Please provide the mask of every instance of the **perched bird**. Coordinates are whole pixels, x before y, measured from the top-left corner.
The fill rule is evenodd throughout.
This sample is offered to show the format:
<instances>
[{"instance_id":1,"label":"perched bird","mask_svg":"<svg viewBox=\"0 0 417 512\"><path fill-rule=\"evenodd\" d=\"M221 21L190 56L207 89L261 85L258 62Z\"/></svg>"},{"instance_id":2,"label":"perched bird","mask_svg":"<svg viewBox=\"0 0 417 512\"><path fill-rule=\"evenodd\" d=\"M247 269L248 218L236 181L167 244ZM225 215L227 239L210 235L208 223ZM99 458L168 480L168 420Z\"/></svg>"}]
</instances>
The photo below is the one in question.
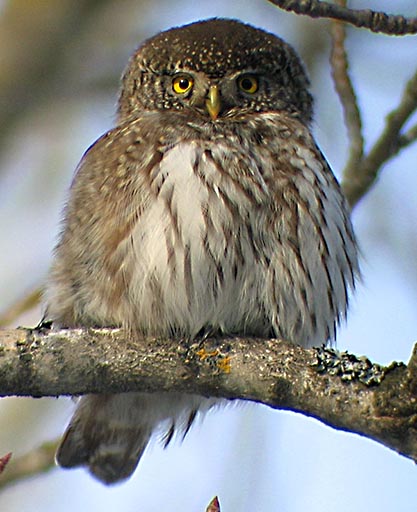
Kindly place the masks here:
<instances>
[{"instance_id":1,"label":"perched bird","mask_svg":"<svg viewBox=\"0 0 417 512\"><path fill-rule=\"evenodd\" d=\"M353 288L358 271L357 248L347 205L337 182L311 134L312 104L308 78L294 49L274 35L235 20L211 19L162 32L144 42L131 58L122 80L116 126L94 143L83 156L73 180L46 292L47 316L61 327L121 326L135 333L190 340L208 333L282 338L307 347L334 339L337 324L347 311L349 288ZM131 476L153 432L163 432L169 440L176 431L187 432L197 413L206 411L218 400L176 393L128 393L124 394L86 396L81 399L58 450L57 461L62 467L87 466L91 473L107 484Z\"/></svg>"}]
</instances>

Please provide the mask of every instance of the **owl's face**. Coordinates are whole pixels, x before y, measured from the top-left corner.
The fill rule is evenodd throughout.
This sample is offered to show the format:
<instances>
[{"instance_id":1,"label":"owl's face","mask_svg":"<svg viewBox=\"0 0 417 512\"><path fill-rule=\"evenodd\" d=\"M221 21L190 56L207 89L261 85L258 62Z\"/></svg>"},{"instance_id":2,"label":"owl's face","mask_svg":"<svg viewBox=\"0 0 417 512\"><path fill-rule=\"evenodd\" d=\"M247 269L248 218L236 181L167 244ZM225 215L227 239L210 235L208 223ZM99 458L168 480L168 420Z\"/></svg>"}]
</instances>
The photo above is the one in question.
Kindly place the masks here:
<instances>
[{"instance_id":1,"label":"owl's face","mask_svg":"<svg viewBox=\"0 0 417 512\"><path fill-rule=\"evenodd\" d=\"M163 32L145 42L133 56L124 75L119 107L120 119L124 121L136 117L145 111L175 111L184 113L192 120L215 122L229 121L251 113L284 111L308 124L311 119L312 100L307 88L308 80L301 63L293 49L278 37L235 20L212 19Z\"/></svg>"}]
</instances>

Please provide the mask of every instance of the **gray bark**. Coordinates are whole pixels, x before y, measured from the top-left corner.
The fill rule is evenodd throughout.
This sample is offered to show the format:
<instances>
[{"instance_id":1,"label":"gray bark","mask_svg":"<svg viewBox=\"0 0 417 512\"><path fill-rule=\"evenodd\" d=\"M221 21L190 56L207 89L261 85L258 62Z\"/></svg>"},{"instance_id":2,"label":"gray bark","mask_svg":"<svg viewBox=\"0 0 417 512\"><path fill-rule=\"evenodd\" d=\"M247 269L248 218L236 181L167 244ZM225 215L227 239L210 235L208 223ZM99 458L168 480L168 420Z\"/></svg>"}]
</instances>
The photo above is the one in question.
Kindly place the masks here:
<instances>
[{"instance_id":1,"label":"gray bark","mask_svg":"<svg viewBox=\"0 0 417 512\"><path fill-rule=\"evenodd\" d=\"M308 350L282 340L233 337L190 342L149 337L134 339L121 329L80 329L38 332L27 329L0 330L0 396L49 396L138 391L180 391L227 398L249 400L263 403L273 408L290 410L314 417L334 428L351 432L368 437L417 462L417 345L408 364L394 363L385 368L372 363L366 358L322 348Z\"/></svg>"}]
</instances>

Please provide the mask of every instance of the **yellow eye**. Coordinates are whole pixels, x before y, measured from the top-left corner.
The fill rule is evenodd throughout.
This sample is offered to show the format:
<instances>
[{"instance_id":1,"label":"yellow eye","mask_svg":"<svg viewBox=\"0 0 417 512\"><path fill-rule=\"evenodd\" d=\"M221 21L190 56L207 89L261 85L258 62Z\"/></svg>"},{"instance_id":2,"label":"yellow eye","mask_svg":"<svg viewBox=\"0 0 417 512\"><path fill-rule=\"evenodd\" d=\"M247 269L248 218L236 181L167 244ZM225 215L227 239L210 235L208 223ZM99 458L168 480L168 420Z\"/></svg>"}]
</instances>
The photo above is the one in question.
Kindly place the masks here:
<instances>
[{"instance_id":1,"label":"yellow eye","mask_svg":"<svg viewBox=\"0 0 417 512\"><path fill-rule=\"evenodd\" d=\"M172 87L174 92L178 94L184 94L188 92L192 89L194 82L194 81L191 76L183 75L179 75L174 78L172 82Z\"/></svg>"},{"instance_id":2,"label":"yellow eye","mask_svg":"<svg viewBox=\"0 0 417 512\"><path fill-rule=\"evenodd\" d=\"M238 85L240 89L244 92L249 94L253 94L257 92L259 84L257 77L253 76L255 75L246 74L241 76L238 79Z\"/></svg>"}]
</instances>

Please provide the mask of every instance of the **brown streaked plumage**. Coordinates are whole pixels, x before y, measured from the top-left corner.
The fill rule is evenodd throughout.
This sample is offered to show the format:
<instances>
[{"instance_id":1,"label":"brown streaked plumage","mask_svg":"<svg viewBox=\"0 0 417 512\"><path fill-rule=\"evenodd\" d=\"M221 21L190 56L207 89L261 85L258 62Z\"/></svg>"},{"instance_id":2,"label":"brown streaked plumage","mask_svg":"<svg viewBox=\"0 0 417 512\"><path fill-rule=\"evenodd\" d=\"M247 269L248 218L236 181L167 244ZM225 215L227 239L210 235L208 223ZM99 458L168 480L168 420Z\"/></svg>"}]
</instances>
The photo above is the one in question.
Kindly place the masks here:
<instances>
[{"instance_id":1,"label":"brown streaked plumage","mask_svg":"<svg viewBox=\"0 0 417 512\"><path fill-rule=\"evenodd\" d=\"M334 339L337 324L347 310L349 288L353 288L358 271L357 250L346 202L337 182L311 134L312 102L306 75L294 50L278 37L234 20L213 19L165 31L146 41L132 57L123 78L117 124L86 152L75 175L46 292L47 314L58 326L122 326L139 333L191 339L205 333L250 335L284 338L307 347ZM130 477L152 435L159 431L166 446L177 432L187 433L196 416L220 402L215 399L171 393L131 394L82 397L58 451L56 460L64 467L84 465L103 482L111 483Z\"/></svg>"}]
</instances>

